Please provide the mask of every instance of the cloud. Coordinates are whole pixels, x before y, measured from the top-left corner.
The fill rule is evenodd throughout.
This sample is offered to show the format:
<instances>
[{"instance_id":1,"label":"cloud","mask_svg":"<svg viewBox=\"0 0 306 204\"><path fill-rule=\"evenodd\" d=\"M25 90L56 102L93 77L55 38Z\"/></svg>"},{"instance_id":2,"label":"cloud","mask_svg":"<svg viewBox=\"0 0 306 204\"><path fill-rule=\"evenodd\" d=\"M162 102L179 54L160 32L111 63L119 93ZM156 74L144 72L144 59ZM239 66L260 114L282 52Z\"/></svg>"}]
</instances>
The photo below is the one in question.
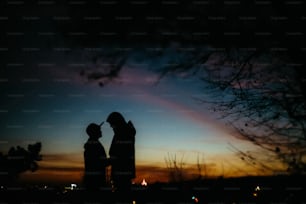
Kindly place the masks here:
<instances>
[{"instance_id":1,"label":"cloud","mask_svg":"<svg viewBox=\"0 0 306 204\"><path fill-rule=\"evenodd\" d=\"M152 104L159 109L154 111L162 113L164 112L176 114L177 118L188 120L203 127L203 126L207 127L212 128L217 132L219 136L226 135L226 131L225 126L220 124L208 110L205 109L208 107L202 106L197 106L195 100L193 104L189 105L183 102L178 102L182 100L180 98L179 101L177 97L184 98L185 96L189 102L188 96L192 101L191 95L186 94L178 95L172 95L174 96L163 94L165 95L159 94L155 94L145 90L143 91L138 91L143 94L135 94L134 97L141 101L145 104ZM163 90L163 88L161 87L158 89Z\"/></svg>"},{"instance_id":2,"label":"cloud","mask_svg":"<svg viewBox=\"0 0 306 204\"><path fill-rule=\"evenodd\" d=\"M83 161L83 156L80 152L80 154L76 153L73 153L69 154L44 154L43 156L43 160L39 162L39 165L43 168L81 168L84 166Z\"/></svg>"},{"instance_id":3,"label":"cloud","mask_svg":"<svg viewBox=\"0 0 306 204\"><path fill-rule=\"evenodd\" d=\"M79 183L79 185L82 181L83 172L82 169L73 167L69 168L64 168L58 167L60 168L52 167L40 167L40 169L35 172L29 172L23 173L20 177L21 181L31 183L45 184L62 185L62 184Z\"/></svg>"},{"instance_id":4,"label":"cloud","mask_svg":"<svg viewBox=\"0 0 306 204\"><path fill-rule=\"evenodd\" d=\"M126 66L121 70L119 77L114 81L121 83L125 86L129 87L130 86L153 86L156 82L158 79L158 74L148 70L148 65L144 64L136 64L132 65Z\"/></svg>"},{"instance_id":5,"label":"cloud","mask_svg":"<svg viewBox=\"0 0 306 204\"><path fill-rule=\"evenodd\" d=\"M84 170L84 166L82 161L78 154L70 153L72 154L47 154L43 155L43 161L38 162L39 168L36 172L26 172L21 175L20 179L25 182L44 184L56 184L58 185L70 183L81 183Z\"/></svg>"}]
</instances>

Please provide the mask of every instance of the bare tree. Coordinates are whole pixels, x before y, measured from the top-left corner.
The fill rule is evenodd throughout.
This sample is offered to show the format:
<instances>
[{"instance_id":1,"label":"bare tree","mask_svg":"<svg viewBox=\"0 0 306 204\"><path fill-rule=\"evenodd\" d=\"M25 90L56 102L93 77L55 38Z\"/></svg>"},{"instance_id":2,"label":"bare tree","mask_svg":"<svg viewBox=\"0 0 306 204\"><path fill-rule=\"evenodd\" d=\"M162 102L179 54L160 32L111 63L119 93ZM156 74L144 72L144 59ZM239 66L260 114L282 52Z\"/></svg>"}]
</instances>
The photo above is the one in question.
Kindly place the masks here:
<instances>
[{"instance_id":1,"label":"bare tree","mask_svg":"<svg viewBox=\"0 0 306 204\"><path fill-rule=\"evenodd\" d=\"M209 69L209 80L229 95L225 98L220 98L214 108L222 114L223 119L226 119L236 130L241 138L249 141L265 150L272 152L284 163L288 166L288 172L293 173L301 173L305 171L306 135L305 129L306 121L306 86L304 65L289 58L284 60L279 56L270 56L268 61L263 58L269 54L262 52L259 56L254 52L244 58L234 61L235 65L228 68L224 68L221 72L227 72L225 76L220 75L220 70L213 68Z\"/></svg>"},{"instance_id":2,"label":"bare tree","mask_svg":"<svg viewBox=\"0 0 306 204\"><path fill-rule=\"evenodd\" d=\"M211 109L220 115L219 119L224 121L236 130L236 136L242 139L249 141L265 150L269 152L283 163L287 165L287 171L292 174L299 174L304 172L306 168L306 133L305 129L306 121L306 75L305 66L300 58L291 57L290 52L285 55L274 54L265 50L253 49L247 50L234 48L217 53L218 52L204 54L204 63L198 64L199 60L191 62L187 65L178 63L175 67L167 67L163 73L189 72L194 69L206 85L205 89L208 94L209 98L195 98L199 101L210 105ZM237 149L236 153L245 154L241 158L245 161L251 161L251 165L259 165L267 169L273 168L273 167L254 160L260 159L249 152L242 152ZM200 55L199 59L203 59ZM271 159L270 155L267 159Z\"/></svg>"},{"instance_id":3,"label":"bare tree","mask_svg":"<svg viewBox=\"0 0 306 204\"><path fill-rule=\"evenodd\" d=\"M202 160L200 160L200 156L201 155L197 154L197 164L196 162L198 173L198 180L200 180L204 178L205 180L207 177L207 166L204 159L204 155L202 155ZM203 175L204 172L204 177Z\"/></svg>"},{"instance_id":4,"label":"bare tree","mask_svg":"<svg viewBox=\"0 0 306 204\"><path fill-rule=\"evenodd\" d=\"M180 182L184 181L185 177L184 172L184 165L185 165L183 161L184 157L183 155L181 159L178 163L176 156L176 154L172 155L168 153L167 157L165 157L165 160L167 168L169 172L169 178L170 182Z\"/></svg>"}]
</instances>

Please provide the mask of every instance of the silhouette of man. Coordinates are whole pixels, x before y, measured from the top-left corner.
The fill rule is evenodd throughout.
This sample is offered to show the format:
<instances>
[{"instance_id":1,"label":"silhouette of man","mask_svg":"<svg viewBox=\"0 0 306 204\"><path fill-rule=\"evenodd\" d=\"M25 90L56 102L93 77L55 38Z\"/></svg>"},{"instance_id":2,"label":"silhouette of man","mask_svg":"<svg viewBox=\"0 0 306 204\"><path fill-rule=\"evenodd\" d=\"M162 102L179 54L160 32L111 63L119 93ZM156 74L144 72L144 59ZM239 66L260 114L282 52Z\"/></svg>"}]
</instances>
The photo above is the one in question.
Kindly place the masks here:
<instances>
[{"instance_id":1,"label":"silhouette of man","mask_svg":"<svg viewBox=\"0 0 306 204\"><path fill-rule=\"evenodd\" d=\"M100 188L101 186L105 186L106 184L106 168L108 164L105 150L103 146L98 139L102 137L102 135L101 126L94 123L92 123L87 126L86 131L89 137L87 141L84 145L84 161L85 165L84 182L85 188L89 190L96 190Z\"/></svg>"},{"instance_id":2,"label":"silhouette of man","mask_svg":"<svg viewBox=\"0 0 306 204\"><path fill-rule=\"evenodd\" d=\"M132 179L135 178L135 139L136 131L131 121L127 122L121 114L117 112L113 112L107 117L107 121L113 129L114 134L110 148L109 152L111 169L111 177L115 191L120 192L124 192L129 191L131 187Z\"/></svg>"}]
</instances>

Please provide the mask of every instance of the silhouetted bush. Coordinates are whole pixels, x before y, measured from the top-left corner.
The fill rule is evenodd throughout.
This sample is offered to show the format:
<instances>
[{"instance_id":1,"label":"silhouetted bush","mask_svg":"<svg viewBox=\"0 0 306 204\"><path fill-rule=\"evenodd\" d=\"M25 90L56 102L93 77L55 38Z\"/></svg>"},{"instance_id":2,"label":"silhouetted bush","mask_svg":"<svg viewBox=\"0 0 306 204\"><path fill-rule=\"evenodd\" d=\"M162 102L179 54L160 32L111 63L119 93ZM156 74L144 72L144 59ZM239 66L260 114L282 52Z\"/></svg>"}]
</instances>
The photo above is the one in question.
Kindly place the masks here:
<instances>
[{"instance_id":1,"label":"silhouetted bush","mask_svg":"<svg viewBox=\"0 0 306 204\"><path fill-rule=\"evenodd\" d=\"M33 172L37 170L38 166L37 161L41 161L42 160L42 156L40 155L41 147L42 146L40 142L36 142L38 143L28 145L27 150L19 146L15 147L11 147L6 155L0 152L0 182L1 184L5 184L12 181L17 178L20 173L30 170Z\"/></svg>"}]
</instances>

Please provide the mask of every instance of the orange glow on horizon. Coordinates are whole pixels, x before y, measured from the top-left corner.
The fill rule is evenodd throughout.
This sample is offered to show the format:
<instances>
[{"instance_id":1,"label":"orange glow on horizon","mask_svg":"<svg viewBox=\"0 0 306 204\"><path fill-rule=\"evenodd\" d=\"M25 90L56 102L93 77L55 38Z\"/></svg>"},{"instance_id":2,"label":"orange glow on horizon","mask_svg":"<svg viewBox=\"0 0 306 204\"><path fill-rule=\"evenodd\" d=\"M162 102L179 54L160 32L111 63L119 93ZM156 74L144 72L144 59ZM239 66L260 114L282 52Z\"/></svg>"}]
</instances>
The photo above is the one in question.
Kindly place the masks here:
<instances>
[{"instance_id":1,"label":"orange glow on horizon","mask_svg":"<svg viewBox=\"0 0 306 204\"><path fill-rule=\"evenodd\" d=\"M74 183L81 184L84 171L84 164L79 154L65 155L45 155L44 160L39 162L39 169L34 172L26 172L20 175L20 179L25 182L53 184ZM216 157L199 164L193 163L185 163L181 170L183 176L182 179L187 180L202 178L216 178L221 176L225 178L227 177L256 176L271 175L271 172L262 172L239 161L239 158L223 158L223 160L216 156ZM151 164L147 162L138 162L136 169L136 177L132 182L140 185L144 178L149 185L157 182L170 182L174 180L170 176L175 170L163 163L159 163ZM110 171L110 167L108 167L108 176ZM173 178L176 179L181 179L181 178Z\"/></svg>"},{"instance_id":2,"label":"orange glow on horizon","mask_svg":"<svg viewBox=\"0 0 306 204\"><path fill-rule=\"evenodd\" d=\"M22 174L20 178L23 182L35 183L44 184L63 184L76 183L80 185L82 183L82 179L84 170L83 168L54 168L42 167L35 172L27 172ZM136 177L132 182L139 185L145 180L148 184L152 184L158 182L162 183L172 181L169 178L170 170L166 168L154 166L136 166ZM196 169L191 167L183 170L184 179L189 180L187 179L208 178L215 178L220 176L227 177L234 177L245 176L234 173L230 175L219 175L215 174L207 175L202 174L200 178L200 176ZM256 175L255 173L252 175Z\"/></svg>"}]
</instances>

